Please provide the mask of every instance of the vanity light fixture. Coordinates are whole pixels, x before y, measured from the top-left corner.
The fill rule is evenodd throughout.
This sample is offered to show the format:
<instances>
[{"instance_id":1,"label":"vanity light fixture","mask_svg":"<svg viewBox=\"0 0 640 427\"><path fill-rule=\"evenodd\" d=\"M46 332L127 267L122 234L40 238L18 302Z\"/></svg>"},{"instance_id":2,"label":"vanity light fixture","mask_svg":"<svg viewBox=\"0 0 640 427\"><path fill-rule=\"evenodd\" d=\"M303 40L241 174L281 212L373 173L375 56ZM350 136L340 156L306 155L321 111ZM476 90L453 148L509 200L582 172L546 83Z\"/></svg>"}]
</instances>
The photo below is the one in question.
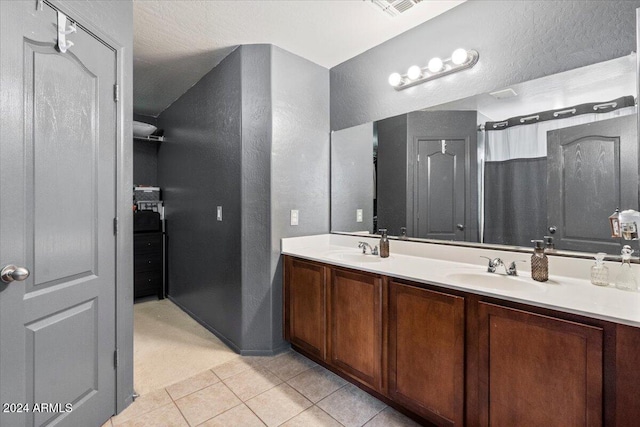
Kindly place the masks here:
<instances>
[{"instance_id":1,"label":"vanity light fixture","mask_svg":"<svg viewBox=\"0 0 640 427\"><path fill-rule=\"evenodd\" d=\"M443 60L437 57L431 59L426 67L422 68L416 65L410 67L405 75L397 73L390 74L388 81L396 90L400 90L444 76L472 67L478 62L479 56L478 52L474 50L468 50L460 48L455 50L450 58Z\"/></svg>"}]
</instances>

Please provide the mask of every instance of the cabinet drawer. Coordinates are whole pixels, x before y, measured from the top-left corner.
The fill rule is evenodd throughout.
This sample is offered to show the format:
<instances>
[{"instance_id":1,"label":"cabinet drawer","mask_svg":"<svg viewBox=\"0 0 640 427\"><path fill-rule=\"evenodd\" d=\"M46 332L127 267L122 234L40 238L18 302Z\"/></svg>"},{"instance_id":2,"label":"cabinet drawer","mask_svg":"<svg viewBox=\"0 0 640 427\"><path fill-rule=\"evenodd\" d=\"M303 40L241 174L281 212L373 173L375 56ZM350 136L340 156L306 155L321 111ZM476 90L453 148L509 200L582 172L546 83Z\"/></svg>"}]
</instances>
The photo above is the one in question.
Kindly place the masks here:
<instances>
[{"instance_id":1,"label":"cabinet drawer","mask_svg":"<svg viewBox=\"0 0 640 427\"><path fill-rule=\"evenodd\" d=\"M150 253L148 254L136 255L134 258L134 269L135 273L146 271L162 271L163 262L161 253Z\"/></svg>"},{"instance_id":2,"label":"cabinet drawer","mask_svg":"<svg viewBox=\"0 0 640 427\"><path fill-rule=\"evenodd\" d=\"M161 293L162 285L162 272L136 272L134 276L134 295L136 298L142 296L157 294Z\"/></svg>"},{"instance_id":3,"label":"cabinet drawer","mask_svg":"<svg viewBox=\"0 0 640 427\"><path fill-rule=\"evenodd\" d=\"M144 253L157 252L162 250L162 234L158 233L154 233L150 234L142 234L134 235L134 254L140 254Z\"/></svg>"}]
</instances>

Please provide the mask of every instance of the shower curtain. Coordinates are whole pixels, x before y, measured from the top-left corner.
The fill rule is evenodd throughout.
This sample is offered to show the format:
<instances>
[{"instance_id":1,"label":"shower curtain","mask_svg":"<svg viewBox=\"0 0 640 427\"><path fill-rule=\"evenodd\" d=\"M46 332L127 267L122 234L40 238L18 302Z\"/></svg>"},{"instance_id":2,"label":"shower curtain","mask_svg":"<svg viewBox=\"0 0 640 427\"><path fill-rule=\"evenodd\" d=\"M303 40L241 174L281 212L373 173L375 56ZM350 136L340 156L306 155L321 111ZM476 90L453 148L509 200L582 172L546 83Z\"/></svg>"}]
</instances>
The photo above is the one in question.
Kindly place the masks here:
<instances>
[{"instance_id":1,"label":"shower curtain","mask_svg":"<svg viewBox=\"0 0 640 427\"><path fill-rule=\"evenodd\" d=\"M482 188L481 215L480 219L484 243L490 243L523 246L530 246L531 239L541 239L548 233L547 216L547 132L553 130L636 113L636 106L631 106L604 113L583 114L570 117L513 126L502 129L494 129L495 122L489 122L483 132L484 158L483 176L480 181Z\"/></svg>"}]
</instances>

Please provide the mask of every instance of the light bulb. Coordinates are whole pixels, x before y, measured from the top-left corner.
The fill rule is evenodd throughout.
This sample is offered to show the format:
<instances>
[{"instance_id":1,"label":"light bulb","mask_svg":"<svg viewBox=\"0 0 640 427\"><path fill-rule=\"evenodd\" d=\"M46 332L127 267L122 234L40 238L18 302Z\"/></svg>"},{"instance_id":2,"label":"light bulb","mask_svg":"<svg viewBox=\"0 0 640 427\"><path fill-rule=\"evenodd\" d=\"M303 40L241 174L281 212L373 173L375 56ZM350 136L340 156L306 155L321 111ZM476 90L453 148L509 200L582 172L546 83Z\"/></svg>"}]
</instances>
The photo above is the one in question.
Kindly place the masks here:
<instances>
[{"instance_id":1,"label":"light bulb","mask_svg":"<svg viewBox=\"0 0 640 427\"><path fill-rule=\"evenodd\" d=\"M407 73L407 77L411 80L415 80L419 79L422 75L422 71L420 67L416 65L413 65L408 69Z\"/></svg>"},{"instance_id":2,"label":"light bulb","mask_svg":"<svg viewBox=\"0 0 640 427\"><path fill-rule=\"evenodd\" d=\"M436 57L431 59L428 63L428 70L433 73L437 73L443 69L443 62L440 58Z\"/></svg>"},{"instance_id":3,"label":"light bulb","mask_svg":"<svg viewBox=\"0 0 640 427\"><path fill-rule=\"evenodd\" d=\"M467 49L459 48L454 51L451 57L451 61L456 65L460 65L465 63L466 62L468 58L468 54L466 50Z\"/></svg>"},{"instance_id":4,"label":"light bulb","mask_svg":"<svg viewBox=\"0 0 640 427\"><path fill-rule=\"evenodd\" d=\"M399 86L402 82L402 76L398 73L393 73L389 76L388 81L390 85L395 87Z\"/></svg>"}]
</instances>

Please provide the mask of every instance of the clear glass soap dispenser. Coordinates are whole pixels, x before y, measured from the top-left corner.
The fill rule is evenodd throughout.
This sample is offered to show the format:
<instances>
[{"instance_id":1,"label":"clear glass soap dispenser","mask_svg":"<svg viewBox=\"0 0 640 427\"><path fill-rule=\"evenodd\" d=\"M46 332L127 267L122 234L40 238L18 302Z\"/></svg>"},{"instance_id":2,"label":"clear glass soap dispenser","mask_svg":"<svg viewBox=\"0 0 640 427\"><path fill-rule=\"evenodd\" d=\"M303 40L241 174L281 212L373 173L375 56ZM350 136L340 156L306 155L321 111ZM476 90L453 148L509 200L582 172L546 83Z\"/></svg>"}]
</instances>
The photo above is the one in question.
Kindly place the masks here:
<instances>
[{"instance_id":1,"label":"clear glass soap dispenser","mask_svg":"<svg viewBox=\"0 0 640 427\"><path fill-rule=\"evenodd\" d=\"M630 258L631 260L631 254L634 252L629 245L625 245L621 251L622 261L621 268L616 279L615 284L616 288L624 290L634 291L638 291L638 286L636 277L631 267Z\"/></svg>"},{"instance_id":2,"label":"clear glass soap dispenser","mask_svg":"<svg viewBox=\"0 0 640 427\"><path fill-rule=\"evenodd\" d=\"M608 267L604 263L604 259L607 253L600 252L595 255L596 264L591 267L591 284L598 286L609 286L609 271Z\"/></svg>"}]
</instances>

